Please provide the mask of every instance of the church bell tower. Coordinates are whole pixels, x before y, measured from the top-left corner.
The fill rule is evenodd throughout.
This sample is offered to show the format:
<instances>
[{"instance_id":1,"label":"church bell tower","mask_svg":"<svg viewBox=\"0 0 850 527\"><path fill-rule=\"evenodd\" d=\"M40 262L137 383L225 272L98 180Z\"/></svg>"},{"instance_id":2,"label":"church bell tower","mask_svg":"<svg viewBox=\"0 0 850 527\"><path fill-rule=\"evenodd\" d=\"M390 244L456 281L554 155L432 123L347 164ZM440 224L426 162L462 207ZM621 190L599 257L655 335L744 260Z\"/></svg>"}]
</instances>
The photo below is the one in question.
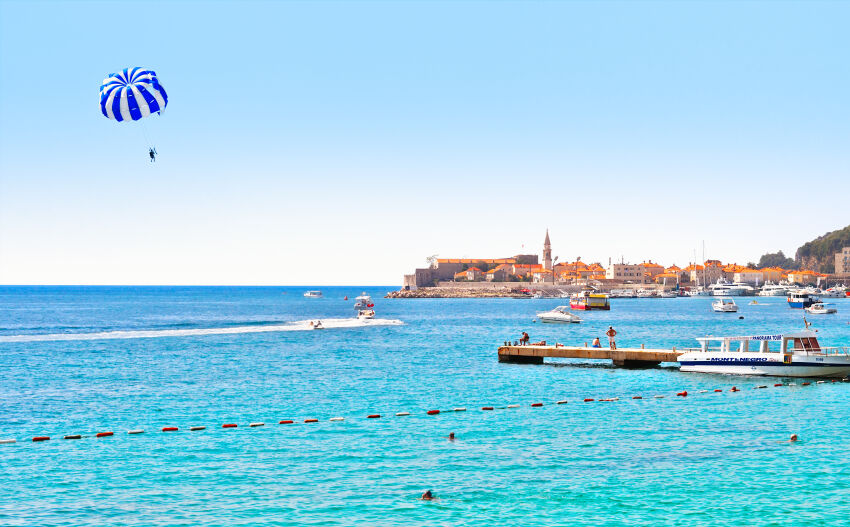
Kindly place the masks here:
<instances>
[{"instance_id":1,"label":"church bell tower","mask_svg":"<svg viewBox=\"0 0 850 527\"><path fill-rule=\"evenodd\" d=\"M548 231L547 227L546 234L544 244L543 257L543 261L544 269L548 270L552 270L552 256L551 245Z\"/></svg>"}]
</instances>

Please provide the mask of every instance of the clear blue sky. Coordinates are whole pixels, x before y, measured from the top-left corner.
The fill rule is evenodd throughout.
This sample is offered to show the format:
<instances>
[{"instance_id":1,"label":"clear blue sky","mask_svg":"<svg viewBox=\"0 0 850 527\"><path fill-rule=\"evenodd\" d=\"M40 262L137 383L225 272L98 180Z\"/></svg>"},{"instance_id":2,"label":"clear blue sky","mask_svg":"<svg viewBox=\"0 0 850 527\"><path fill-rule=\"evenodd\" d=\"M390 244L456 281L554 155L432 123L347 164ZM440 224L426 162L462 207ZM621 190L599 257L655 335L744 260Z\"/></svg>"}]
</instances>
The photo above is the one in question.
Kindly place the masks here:
<instances>
[{"instance_id":1,"label":"clear blue sky","mask_svg":"<svg viewBox=\"0 0 850 527\"><path fill-rule=\"evenodd\" d=\"M449 3L263 2L4 2L0 2L0 284L400 284L402 274L425 264L425 256L494 257L540 251L546 227L550 229L555 256L607 263L609 257L686 264L705 239L709 257L742 264L769 250L792 252L801 242L850 223L846 205L850 181L850 70L848 66L850 3L548 2ZM106 74L134 64L156 70L170 96L165 114L147 119L147 133L161 154L155 165L148 162L140 124L109 121L99 113L98 88Z\"/></svg>"}]
</instances>

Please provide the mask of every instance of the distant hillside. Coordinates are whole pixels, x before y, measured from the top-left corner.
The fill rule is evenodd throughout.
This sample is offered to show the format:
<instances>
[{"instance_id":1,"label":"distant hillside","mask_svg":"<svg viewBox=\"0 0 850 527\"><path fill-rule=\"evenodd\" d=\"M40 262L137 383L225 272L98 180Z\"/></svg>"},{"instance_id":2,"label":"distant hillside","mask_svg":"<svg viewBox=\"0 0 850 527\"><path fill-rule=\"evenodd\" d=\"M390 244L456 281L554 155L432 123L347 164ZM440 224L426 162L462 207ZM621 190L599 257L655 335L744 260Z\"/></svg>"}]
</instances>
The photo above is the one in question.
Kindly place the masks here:
<instances>
[{"instance_id":1,"label":"distant hillside","mask_svg":"<svg viewBox=\"0 0 850 527\"><path fill-rule=\"evenodd\" d=\"M808 269L824 273L833 273L834 269L835 259L834 255L846 246L850 246L850 225L842 229L830 232L802 245L796 250L795 260L801 268Z\"/></svg>"}]
</instances>

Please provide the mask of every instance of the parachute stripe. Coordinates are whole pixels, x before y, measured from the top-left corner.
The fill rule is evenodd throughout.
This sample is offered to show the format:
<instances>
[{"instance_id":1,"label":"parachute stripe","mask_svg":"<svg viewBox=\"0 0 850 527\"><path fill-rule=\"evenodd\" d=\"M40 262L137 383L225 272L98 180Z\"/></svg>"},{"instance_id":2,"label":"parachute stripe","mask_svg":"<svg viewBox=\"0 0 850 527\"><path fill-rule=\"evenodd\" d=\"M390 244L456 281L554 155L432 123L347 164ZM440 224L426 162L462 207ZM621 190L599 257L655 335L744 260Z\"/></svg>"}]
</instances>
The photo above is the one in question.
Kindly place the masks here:
<instances>
[{"instance_id":1,"label":"parachute stripe","mask_svg":"<svg viewBox=\"0 0 850 527\"><path fill-rule=\"evenodd\" d=\"M154 96L149 92L150 85L141 83L134 86L134 87L139 93L137 97L141 96L147 104L145 105L139 105L144 117L147 117L151 113L159 111L159 105Z\"/></svg>"},{"instance_id":2,"label":"parachute stripe","mask_svg":"<svg viewBox=\"0 0 850 527\"><path fill-rule=\"evenodd\" d=\"M168 98L154 71L139 67L131 67L109 75L104 79L100 88L100 104L103 115L108 118L118 121L135 121L155 113L160 113L167 106Z\"/></svg>"},{"instance_id":3,"label":"parachute stripe","mask_svg":"<svg viewBox=\"0 0 850 527\"><path fill-rule=\"evenodd\" d=\"M123 120L133 120L129 110L129 105L127 99L127 93L128 89L126 86L120 89L120 112Z\"/></svg>"}]
</instances>

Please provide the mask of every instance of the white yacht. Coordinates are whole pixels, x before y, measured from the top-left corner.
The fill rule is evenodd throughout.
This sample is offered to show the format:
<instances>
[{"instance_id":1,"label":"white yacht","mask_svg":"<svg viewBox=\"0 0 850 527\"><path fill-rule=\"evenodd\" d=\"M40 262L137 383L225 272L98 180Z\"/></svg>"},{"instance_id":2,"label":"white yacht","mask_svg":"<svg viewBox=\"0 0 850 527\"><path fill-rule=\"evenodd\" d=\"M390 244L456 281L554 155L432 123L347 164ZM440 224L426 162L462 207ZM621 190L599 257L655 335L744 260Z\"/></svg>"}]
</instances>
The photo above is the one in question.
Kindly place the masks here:
<instances>
[{"instance_id":1,"label":"white yacht","mask_svg":"<svg viewBox=\"0 0 850 527\"><path fill-rule=\"evenodd\" d=\"M833 298L846 298L846 288L843 286L835 286L830 288L829 288L822 291L821 294L822 297Z\"/></svg>"},{"instance_id":2,"label":"white yacht","mask_svg":"<svg viewBox=\"0 0 850 527\"><path fill-rule=\"evenodd\" d=\"M546 323L578 323L582 321L580 317L570 312L569 306L559 306L549 311L538 313L537 316L540 321Z\"/></svg>"},{"instance_id":3,"label":"white yacht","mask_svg":"<svg viewBox=\"0 0 850 527\"><path fill-rule=\"evenodd\" d=\"M738 308L737 304L731 299L728 300L724 299L718 299L712 303L712 307L713 311L718 312L737 312Z\"/></svg>"},{"instance_id":4,"label":"white yacht","mask_svg":"<svg viewBox=\"0 0 850 527\"><path fill-rule=\"evenodd\" d=\"M837 313L837 308L827 307L827 305L822 302L815 302L811 306L803 308L810 314L833 314Z\"/></svg>"},{"instance_id":5,"label":"white yacht","mask_svg":"<svg viewBox=\"0 0 850 527\"><path fill-rule=\"evenodd\" d=\"M709 286L712 292L713 296L717 297L724 296L741 296L746 294L747 288L752 289L751 287L745 284L731 284L723 278L719 278L716 283Z\"/></svg>"},{"instance_id":6,"label":"white yacht","mask_svg":"<svg viewBox=\"0 0 850 527\"><path fill-rule=\"evenodd\" d=\"M692 287L686 292L687 296L711 296L713 292L701 286L695 286L697 287Z\"/></svg>"},{"instance_id":7,"label":"white yacht","mask_svg":"<svg viewBox=\"0 0 850 527\"><path fill-rule=\"evenodd\" d=\"M305 292L303 296L305 297L312 298L321 298L322 296L322 292L318 290L312 290L314 291L309 291Z\"/></svg>"},{"instance_id":8,"label":"white yacht","mask_svg":"<svg viewBox=\"0 0 850 527\"><path fill-rule=\"evenodd\" d=\"M785 285L766 282L762 287L758 294L760 296L766 297L769 296L785 296L790 288Z\"/></svg>"},{"instance_id":9,"label":"white yacht","mask_svg":"<svg viewBox=\"0 0 850 527\"><path fill-rule=\"evenodd\" d=\"M824 347L818 343L816 332L808 330L798 332L781 335L769 335L730 337L705 337L696 339L700 344L700 348L687 350L678 357L681 372L690 372L799 377L843 377L850 374L850 348Z\"/></svg>"}]
</instances>

